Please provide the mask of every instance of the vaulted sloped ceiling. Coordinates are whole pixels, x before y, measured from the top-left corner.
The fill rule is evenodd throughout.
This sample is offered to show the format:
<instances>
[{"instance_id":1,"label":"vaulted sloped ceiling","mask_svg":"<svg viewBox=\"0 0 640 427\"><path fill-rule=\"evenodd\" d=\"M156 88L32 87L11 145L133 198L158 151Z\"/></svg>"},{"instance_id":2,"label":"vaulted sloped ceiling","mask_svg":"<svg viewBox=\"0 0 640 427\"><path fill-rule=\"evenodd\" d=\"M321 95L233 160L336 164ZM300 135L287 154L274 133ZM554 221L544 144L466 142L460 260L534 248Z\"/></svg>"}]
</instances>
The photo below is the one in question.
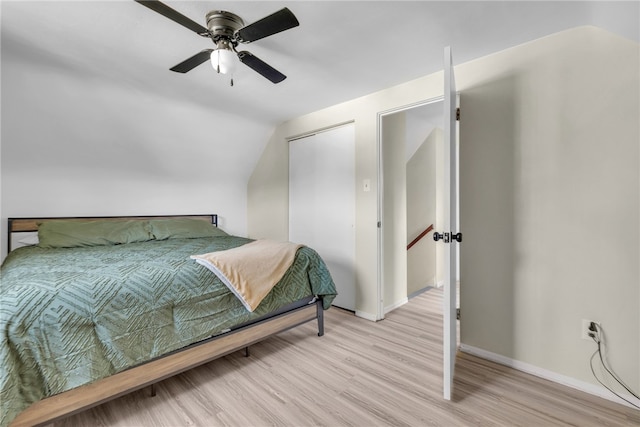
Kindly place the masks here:
<instances>
[{"instance_id":1,"label":"vaulted sloped ceiling","mask_svg":"<svg viewBox=\"0 0 640 427\"><path fill-rule=\"evenodd\" d=\"M247 22L253 22L285 6L293 10L302 25L244 47L288 76L282 84L274 85L242 65L237 73L234 87L205 64L185 75L170 72L169 68L203 49L212 47L212 43L133 1L2 1L2 43L16 43L28 54L46 61L58 60L84 73L94 73L104 78L170 98L183 99L258 121L274 123L382 89L440 70L443 46L451 44L457 64L575 26L597 25L638 40L638 2L605 2L437 1L286 1L165 1L171 7L205 26L205 14L211 10L228 10L240 15Z\"/></svg>"},{"instance_id":2,"label":"vaulted sloped ceiling","mask_svg":"<svg viewBox=\"0 0 640 427\"><path fill-rule=\"evenodd\" d=\"M249 24L285 6L292 10L300 22L300 26L243 47L287 75L286 81L275 85L241 64L234 78L235 86L205 63L187 74L174 73L168 69L203 49L212 47L211 42L131 0L93 1L0 1L1 29L3 176L11 172L14 180L30 179L30 168L56 167L55 180L70 180L84 176L82 170L71 171L71 166L79 168L78 155L88 169L104 168L129 174L122 180L130 183L132 174L140 175L139 188L161 193L157 184L140 185L165 179L176 193L185 181L219 178L245 185L275 125L283 121L441 70L443 46L452 45L455 63L461 63L581 24L598 26L639 41L639 2L623 2L397 1L166 1L168 5L205 26L205 14L212 10L228 10L241 16ZM134 153L135 165L129 165L124 156ZM96 176L98 186L109 172ZM35 162L32 153L41 154ZM40 188L45 178L38 177ZM114 194L123 187L113 187ZM73 162L64 156L75 156Z\"/></svg>"}]
</instances>

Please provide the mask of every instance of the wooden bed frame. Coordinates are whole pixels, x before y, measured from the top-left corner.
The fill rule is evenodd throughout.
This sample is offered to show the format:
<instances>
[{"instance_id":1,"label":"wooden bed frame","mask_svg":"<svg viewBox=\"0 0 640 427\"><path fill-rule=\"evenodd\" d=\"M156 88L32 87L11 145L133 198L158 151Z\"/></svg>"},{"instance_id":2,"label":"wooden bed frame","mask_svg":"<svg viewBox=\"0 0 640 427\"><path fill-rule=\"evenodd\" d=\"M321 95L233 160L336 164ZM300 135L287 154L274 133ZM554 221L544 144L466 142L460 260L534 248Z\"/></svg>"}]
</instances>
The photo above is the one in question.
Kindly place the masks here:
<instances>
[{"instance_id":1,"label":"wooden bed frame","mask_svg":"<svg viewBox=\"0 0 640 427\"><path fill-rule=\"evenodd\" d=\"M318 336L324 335L323 303L321 298L310 297L288 305L275 312L205 340L103 379L44 399L33 404L21 413L12 421L11 426L33 426L44 425L101 404L129 393L153 385L158 382L239 350L244 349L248 353L248 347L271 336L313 320L318 320ZM38 225L49 220L87 221L96 220L137 220L179 218L193 218L207 221L217 226L217 215L207 215L137 216L109 217L66 217L34 218L8 218L9 251L11 250L13 233L30 232L37 231Z\"/></svg>"}]
</instances>

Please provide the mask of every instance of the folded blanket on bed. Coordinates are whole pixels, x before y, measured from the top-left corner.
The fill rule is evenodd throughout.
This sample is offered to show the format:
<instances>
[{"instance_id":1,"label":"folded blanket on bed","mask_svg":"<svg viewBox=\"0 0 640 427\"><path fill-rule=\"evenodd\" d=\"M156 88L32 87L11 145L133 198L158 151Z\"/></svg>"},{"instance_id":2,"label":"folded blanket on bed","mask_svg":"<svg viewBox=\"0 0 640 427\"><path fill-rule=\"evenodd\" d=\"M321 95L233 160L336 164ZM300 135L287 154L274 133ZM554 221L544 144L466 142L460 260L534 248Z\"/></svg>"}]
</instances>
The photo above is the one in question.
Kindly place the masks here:
<instances>
[{"instance_id":1,"label":"folded blanket on bed","mask_svg":"<svg viewBox=\"0 0 640 427\"><path fill-rule=\"evenodd\" d=\"M190 257L216 274L219 278L240 300L248 311L253 312L263 299L282 278L293 262L297 251L302 245L289 242L281 242L269 240L257 240L235 248L199 255L194 255Z\"/></svg>"}]
</instances>

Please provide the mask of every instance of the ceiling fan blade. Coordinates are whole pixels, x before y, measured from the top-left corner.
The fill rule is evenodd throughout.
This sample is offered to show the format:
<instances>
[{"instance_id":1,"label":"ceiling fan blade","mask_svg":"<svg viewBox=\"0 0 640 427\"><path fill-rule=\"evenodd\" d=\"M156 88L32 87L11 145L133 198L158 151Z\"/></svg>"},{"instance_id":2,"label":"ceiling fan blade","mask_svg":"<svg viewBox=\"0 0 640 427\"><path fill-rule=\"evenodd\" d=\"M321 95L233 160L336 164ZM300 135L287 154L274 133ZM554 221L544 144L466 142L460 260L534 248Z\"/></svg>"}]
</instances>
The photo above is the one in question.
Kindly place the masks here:
<instances>
[{"instance_id":1,"label":"ceiling fan blade","mask_svg":"<svg viewBox=\"0 0 640 427\"><path fill-rule=\"evenodd\" d=\"M209 33L208 29L161 2L156 0L133 0L139 3L177 23L205 37L209 37Z\"/></svg>"},{"instance_id":2,"label":"ceiling fan blade","mask_svg":"<svg viewBox=\"0 0 640 427\"><path fill-rule=\"evenodd\" d=\"M181 73L185 73L200 65L210 59L210 56L213 49L205 49L184 61L174 66L169 70Z\"/></svg>"},{"instance_id":3,"label":"ceiling fan blade","mask_svg":"<svg viewBox=\"0 0 640 427\"><path fill-rule=\"evenodd\" d=\"M286 7L260 20L246 26L237 31L236 37L239 42L246 43L252 42L263 38L289 29L298 26L299 23L295 15Z\"/></svg>"},{"instance_id":4,"label":"ceiling fan blade","mask_svg":"<svg viewBox=\"0 0 640 427\"><path fill-rule=\"evenodd\" d=\"M242 52L238 52L238 57L240 61L254 70L269 80L273 83L278 83L286 79L286 76L263 61L249 52L245 51L240 51Z\"/></svg>"}]
</instances>

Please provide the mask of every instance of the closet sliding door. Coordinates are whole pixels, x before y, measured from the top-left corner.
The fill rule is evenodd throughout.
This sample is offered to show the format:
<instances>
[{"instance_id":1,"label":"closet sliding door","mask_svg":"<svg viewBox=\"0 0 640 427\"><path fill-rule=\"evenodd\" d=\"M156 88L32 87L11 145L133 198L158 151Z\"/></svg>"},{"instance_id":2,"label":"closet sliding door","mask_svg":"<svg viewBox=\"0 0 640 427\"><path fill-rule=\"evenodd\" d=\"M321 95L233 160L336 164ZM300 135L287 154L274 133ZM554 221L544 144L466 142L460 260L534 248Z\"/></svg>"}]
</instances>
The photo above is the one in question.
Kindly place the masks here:
<instances>
[{"instance_id":1,"label":"closet sliding door","mask_svg":"<svg viewBox=\"0 0 640 427\"><path fill-rule=\"evenodd\" d=\"M334 128L301 138L289 141L289 240L306 245L316 250L324 260L336 285L339 294L332 304L355 312L355 141L353 123Z\"/></svg>"}]
</instances>

